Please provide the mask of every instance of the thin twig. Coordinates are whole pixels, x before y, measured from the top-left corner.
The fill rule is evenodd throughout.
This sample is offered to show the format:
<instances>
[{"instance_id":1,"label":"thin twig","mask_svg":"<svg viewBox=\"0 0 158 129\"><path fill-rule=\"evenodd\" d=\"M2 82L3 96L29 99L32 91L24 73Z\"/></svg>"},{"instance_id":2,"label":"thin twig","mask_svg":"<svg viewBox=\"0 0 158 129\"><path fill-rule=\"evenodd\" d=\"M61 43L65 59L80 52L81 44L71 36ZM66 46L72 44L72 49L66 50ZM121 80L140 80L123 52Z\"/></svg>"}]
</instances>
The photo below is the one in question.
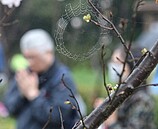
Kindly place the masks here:
<instances>
[{"instance_id":1,"label":"thin twig","mask_svg":"<svg viewBox=\"0 0 158 129\"><path fill-rule=\"evenodd\" d=\"M113 23L100 12L94 5L91 1L92 0L88 0L88 1L90 4L98 14L100 14L103 19L109 23L116 33L120 39L122 43L125 43L125 41L121 35L118 31Z\"/></svg>"},{"instance_id":2,"label":"thin twig","mask_svg":"<svg viewBox=\"0 0 158 129\"><path fill-rule=\"evenodd\" d=\"M132 16L132 20L131 29L131 33L130 37L129 44L133 44L132 43L135 33L136 21L137 11L139 6L139 2L137 2L137 3Z\"/></svg>"},{"instance_id":3,"label":"thin twig","mask_svg":"<svg viewBox=\"0 0 158 129\"><path fill-rule=\"evenodd\" d=\"M64 73L62 76L61 82L62 80L63 85L69 90L71 94L70 97L72 97L75 101L77 107L76 108L76 109L78 112L80 116L80 118L84 128L86 128L82 114L77 100L73 92L67 85L64 80Z\"/></svg>"},{"instance_id":4,"label":"thin twig","mask_svg":"<svg viewBox=\"0 0 158 129\"><path fill-rule=\"evenodd\" d=\"M148 54L152 56L155 56L153 55L152 54L150 51L148 51L146 52L139 58L135 58L137 61L133 68L132 67L131 73L137 66L138 68L138 66L146 56Z\"/></svg>"},{"instance_id":5,"label":"thin twig","mask_svg":"<svg viewBox=\"0 0 158 129\"><path fill-rule=\"evenodd\" d=\"M113 66L112 68L115 72L118 77L120 78L120 74Z\"/></svg>"},{"instance_id":6,"label":"thin twig","mask_svg":"<svg viewBox=\"0 0 158 129\"><path fill-rule=\"evenodd\" d=\"M42 129L46 129L46 128L51 120L52 119L52 115L53 107L51 107L50 110L48 119L46 123Z\"/></svg>"},{"instance_id":7,"label":"thin twig","mask_svg":"<svg viewBox=\"0 0 158 129\"><path fill-rule=\"evenodd\" d=\"M106 26L104 26L95 21L91 19L90 21L96 25L104 29L113 30L113 28Z\"/></svg>"},{"instance_id":8,"label":"thin twig","mask_svg":"<svg viewBox=\"0 0 158 129\"><path fill-rule=\"evenodd\" d=\"M125 81L125 84L121 86L120 90L119 95L110 106L109 103L109 99L105 99L103 103L97 108L90 113L85 120L84 119L86 125L88 128L89 129L94 129L98 128L98 126L106 120L116 109L117 108L126 100L127 100L127 98L131 96L134 92L133 88L135 88L139 86L145 79L149 77L150 73L153 71L156 66L158 62L158 42L152 47L151 52L154 55L152 56L148 54L146 56L139 65L137 69L135 69ZM83 129L83 127L81 124L75 129ZM132 88L129 87L133 86L132 87Z\"/></svg>"},{"instance_id":9,"label":"thin twig","mask_svg":"<svg viewBox=\"0 0 158 129\"><path fill-rule=\"evenodd\" d=\"M123 73L124 75L126 63L128 59L128 52L126 52L126 56L123 62L122 61L123 67L121 73L117 73L117 74L119 77L118 87L117 88L114 94L113 98L111 102L112 103L117 95L118 92L122 83ZM128 48L128 50L129 50L129 49Z\"/></svg>"},{"instance_id":10,"label":"thin twig","mask_svg":"<svg viewBox=\"0 0 158 129\"><path fill-rule=\"evenodd\" d=\"M133 40L133 39L135 35L136 23L136 19L139 6L142 4L143 0L138 0L138 1L134 10L132 17L132 24L131 31L131 35L128 47L129 51L130 50ZM136 63L135 60L133 60L133 67ZM134 59L134 57L131 58Z\"/></svg>"},{"instance_id":11,"label":"thin twig","mask_svg":"<svg viewBox=\"0 0 158 129\"><path fill-rule=\"evenodd\" d=\"M116 73L119 75L119 81L118 86L114 94L113 98L111 102L112 104L112 102L115 98L118 92L122 82L122 77L124 73L127 59L128 59L128 54L129 54L134 62L134 66L135 64L134 58L130 50L132 43L132 39L133 41L134 33L131 37L130 43L127 47L125 44L125 41L122 36L119 32L115 26L112 21L111 21L102 14L97 8L98 7L95 7L91 0L88 0L88 1L90 4L98 14L100 14L101 17L110 24L111 28L109 29L113 30L114 30L114 31L117 35L125 49L126 55L124 63L123 61L123 66L122 70L120 74ZM136 10L133 16L137 16L136 15L136 12L138 8L140 3L141 3L142 0L139 0L139 1L136 7ZM102 27L102 25L98 25L100 24L95 22L96 21L91 20L92 22L101 27ZM135 26L135 22L134 21L135 19L133 21L134 22L134 26ZM136 17L132 17L134 18Z\"/></svg>"},{"instance_id":12,"label":"thin twig","mask_svg":"<svg viewBox=\"0 0 158 129\"><path fill-rule=\"evenodd\" d=\"M58 107L60 115L61 123L61 129L64 129L63 119L62 114L60 107Z\"/></svg>"},{"instance_id":13,"label":"thin twig","mask_svg":"<svg viewBox=\"0 0 158 129\"><path fill-rule=\"evenodd\" d=\"M116 58L120 63L124 63L125 62L120 59L121 58L116 57Z\"/></svg>"},{"instance_id":14,"label":"thin twig","mask_svg":"<svg viewBox=\"0 0 158 129\"><path fill-rule=\"evenodd\" d=\"M135 0L139 2L136 3L136 7L134 9L132 17L132 23L131 27L132 25L131 30L131 37L130 38L128 47L126 48L129 48L124 50L128 53L129 53L132 45L133 39L135 34L136 24L136 20L138 9L142 3L144 1L142 0ZM133 54L131 54L132 56L131 57L133 61L133 66L137 65L136 64L135 60L134 59ZM127 57L128 59L128 54L126 55Z\"/></svg>"},{"instance_id":15,"label":"thin twig","mask_svg":"<svg viewBox=\"0 0 158 129\"><path fill-rule=\"evenodd\" d=\"M105 56L104 49L104 45L102 46L101 55L102 67L103 71L102 69L103 73L103 80L104 86L107 92L108 98L109 96L109 101L111 101L110 93L106 83L106 77L105 72L106 74L105 69L104 56Z\"/></svg>"},{"instance_id":16,"label":"thin twig","mask_svg":"<svg viewBox=\"0 0 158 129\"><path fill-rule=\"evenodd\" d=\"M122 36L117 29L113 23L114 22L112 22L101 13L94 5L91 1L92 0L88 0L88 1L90 4L99 15L100 13L100 15L103 19L109 23L112 29L113 31L114 29L114 31L117 35L117 36L120 40L122 44L133 60L133 56L131 52L131 50L130 52L127 46L126 46L124 38Z\"/></svg>"},{"instance_id":17,"label":"thin twig","mask_svg":"<svg viewBox=\"0 0 158 129\"><path fill-rule=\"evenodd\" d=\"M158 86L158 82L157 84L148 84L142 85L138 87L137 87L133 90L136 90L144 87L153 86Z\"/></svg>"}]
</instances>

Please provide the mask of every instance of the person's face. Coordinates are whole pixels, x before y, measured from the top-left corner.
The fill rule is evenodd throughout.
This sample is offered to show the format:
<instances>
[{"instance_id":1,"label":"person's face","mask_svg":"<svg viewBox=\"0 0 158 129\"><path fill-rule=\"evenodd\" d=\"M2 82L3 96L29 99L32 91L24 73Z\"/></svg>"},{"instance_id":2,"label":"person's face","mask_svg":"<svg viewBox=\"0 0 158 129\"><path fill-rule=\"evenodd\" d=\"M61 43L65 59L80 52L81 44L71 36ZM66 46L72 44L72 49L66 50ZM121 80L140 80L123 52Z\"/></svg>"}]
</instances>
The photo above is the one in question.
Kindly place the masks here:
<instances>
[{"instance_id":1,"label":"person's face","mask_svg":"<svg viewBox=\"0 0 158 129\"><path fill-rule=\"evenodd\" d=\"M23 53L24 56L27 60L29 64L29 68L34 72L39 73L46 71L48 69L52 62L52 53L50 52L41 52L34 50L25 50Z\"/></svg>"}]
</instances>

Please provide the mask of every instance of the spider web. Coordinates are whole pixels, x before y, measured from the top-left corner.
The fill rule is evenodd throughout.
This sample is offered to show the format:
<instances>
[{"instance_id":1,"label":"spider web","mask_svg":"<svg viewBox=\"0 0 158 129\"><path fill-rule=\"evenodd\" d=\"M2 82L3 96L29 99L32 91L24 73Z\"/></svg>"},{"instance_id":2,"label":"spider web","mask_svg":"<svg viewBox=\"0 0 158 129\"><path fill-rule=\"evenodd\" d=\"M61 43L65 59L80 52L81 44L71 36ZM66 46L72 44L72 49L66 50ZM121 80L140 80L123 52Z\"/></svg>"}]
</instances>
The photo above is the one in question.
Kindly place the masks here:
<instances>
[{"instance_id":1,"label":"spider web","mask_svg":"<svg viewBox=\"0 0 158 129\"><path fill-rule=\"evenodd\" d=\"M98 50L101 48L102 44L105 44L105 39L103 42L103 40L107 35L106 39L107 39L109 32L109 31L98 27L95 25L96 28L99 28L99 30L94 30L96 29L92 30L95 31L99 32L97 36L95 34L91 35L90 36L91 32L86 31L85 33L82 33L83 38L86 35L88 39L87 40L91 38L91 42L94 42L87 45L91 48L87 48L83 43L74 43L67 45L66 44L66 40L65 42L66 37L65 35L69 33L68 30L71 21L74 17L78 17L83 18L84 15L90 14L93 20L97 21L98 22L102 25L107 25L107 21L106 23L93 9L85 0L79 0L78 4L73 4L75 5L70 4L66 5L65 10L65 14L59 19L57 23L57 27L55 31L55 35L56 48L59 53L61 53L66 56L75 60L79 60L80 61L88 59L91 56ZM85 50L84 52L83 49L78 52L75 50L77 50L79 45L83 45L83 47ZM83 21L85 25L90 27L92 24L88 23L87 25L87 23ZM81 36L76 39L80 40ZM92 38L95 37L95 40L93 41ZM106 42L110 42L110 40L106 40ZM83 30L86 28L82 27L82 31ZM88 36L86 32L90 33L89 34ZM72 47L73 47L71 50L69 49ZM72 41L70 42L74 42L76 41ZM74 46L72 45L75 44ZM75 51L72 51L73 50Z\"/></svg>"}]
</instances>

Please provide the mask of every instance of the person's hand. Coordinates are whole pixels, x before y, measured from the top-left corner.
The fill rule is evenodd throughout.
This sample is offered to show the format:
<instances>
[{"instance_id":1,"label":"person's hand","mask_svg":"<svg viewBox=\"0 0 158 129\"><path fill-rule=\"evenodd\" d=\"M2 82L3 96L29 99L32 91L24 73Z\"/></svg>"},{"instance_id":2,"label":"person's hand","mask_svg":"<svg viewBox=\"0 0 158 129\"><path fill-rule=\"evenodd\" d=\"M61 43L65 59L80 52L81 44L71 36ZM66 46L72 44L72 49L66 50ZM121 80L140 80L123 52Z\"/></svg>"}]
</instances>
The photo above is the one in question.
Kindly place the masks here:
<instances>
[{"instance_id":1,"label":"person's hand","mask_svg":"<svg viewBox=\"0 0 158 129\"><path fill-rule=\"evenodd\" d=\"M27 70L21 70L17 72L16 75L16 80L18 84L18 87L22 95L26 97L28 100L32 100L36 98L39 94L38 83L38 78L37 74L28 72Z\"/></svg>"}]
</instances>

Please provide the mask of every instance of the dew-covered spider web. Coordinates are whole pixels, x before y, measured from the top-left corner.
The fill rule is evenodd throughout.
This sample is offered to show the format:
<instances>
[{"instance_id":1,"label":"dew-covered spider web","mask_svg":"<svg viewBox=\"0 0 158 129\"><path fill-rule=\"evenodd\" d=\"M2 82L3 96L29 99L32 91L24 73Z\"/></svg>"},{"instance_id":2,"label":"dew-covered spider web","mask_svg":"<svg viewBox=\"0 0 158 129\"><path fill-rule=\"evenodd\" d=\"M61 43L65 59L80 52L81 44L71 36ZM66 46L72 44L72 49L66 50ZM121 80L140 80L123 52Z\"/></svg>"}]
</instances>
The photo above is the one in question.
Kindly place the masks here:
<instances>
[{"instance_id":1,"label":"dew-covered spider web","mask_svg":"<svg viewBox=\"0 0 158 129\"><path fill-rule=\"evenodd\" d=\"M65 14L61 16L57 23L57 27L55 31L55 35L56 49L57 49L59 53L61 53L66 56L75 60L77 60L81 61L87 59L91 56L97 51L101 48L102 44L107 44L111 41L111 37L109 37L109 31L101 28L90 22L88 23L83 20L83 16L89 14L91 15L92 19L96 21L102 25L107 25L107 22L104 21L99 14L98 15L91 6L87 2L87 0L78 0L80 1L76 1L76 3L66 5L65 10Z\"/></svg>"}]
</instances>

